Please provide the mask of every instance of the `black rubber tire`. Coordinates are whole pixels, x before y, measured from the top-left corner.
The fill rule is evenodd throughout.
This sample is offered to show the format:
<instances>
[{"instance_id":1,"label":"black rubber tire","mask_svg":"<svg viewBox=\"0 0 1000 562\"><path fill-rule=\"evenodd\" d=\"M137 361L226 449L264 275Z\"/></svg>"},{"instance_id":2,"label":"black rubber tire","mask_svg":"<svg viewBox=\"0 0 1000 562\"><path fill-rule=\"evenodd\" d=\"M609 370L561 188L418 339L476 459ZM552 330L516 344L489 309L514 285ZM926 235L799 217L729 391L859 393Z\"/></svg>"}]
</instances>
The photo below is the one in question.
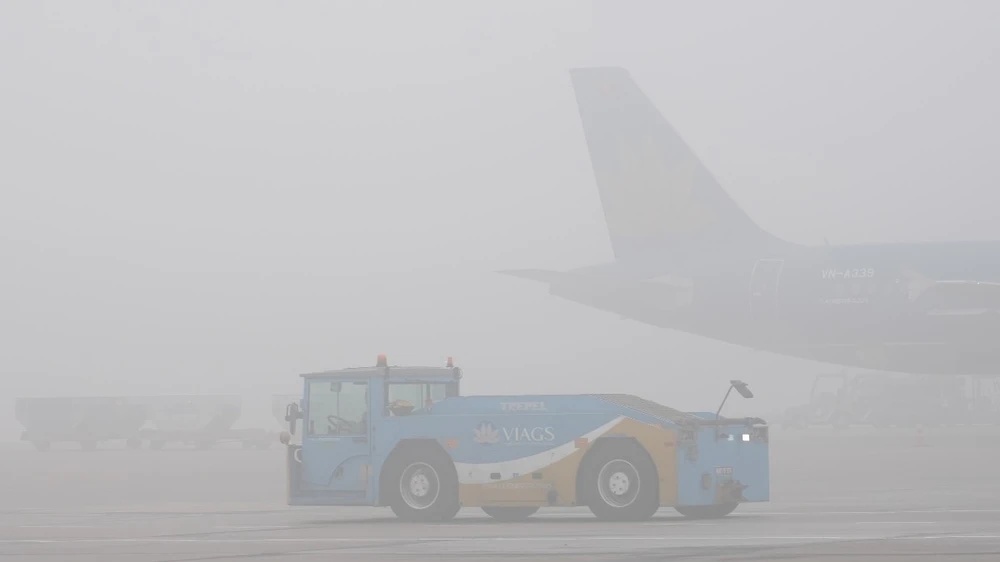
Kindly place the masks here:
<instances>
[{"instance_id":1,"label":"black rubber tire","mask_svg":"<svg viewBox=\"0 0 1000 562\"><path fill-rule=\"evenodd\" d=\"M690 519L715 519L725 517L734 511L738 505L737 503L720 504L699 506L675 506L675 510L683 516Z\"/></svg>"},{"instance_id":2,"label":"black rubber tire","mask_svg":"<svg viewBox=\"0 0 1000 562\"><path fill-rule=\"evenodd\" d=\"M413 447L394 454L387 467L384 491L387 503L398 518L412 522L423 522L446 521L454 518L460 508L457 477L452 461L444 453L423 450ZM412 487L415 478L423 483L415 485L418 489L425 485L427 489L423 493L432 496L426 505L420 506L422 498L416 496L422 495Z\"/></svg>"},{"instance_id":3,"label":"black rubber tire","mask_svg":"<svg viewBox=\"0 0 1000 562\"><path fill-rule=\"evenodd\" d=\"M494 519L506 522L522 521L532 516L538 511L539 507L535 506L483 506L481 509L488 515Z\"/></svg>"},{"instance_id":4,"label":"black rubber tire","mask_svg":"<svg viewBox=\"0 0 1000 562\"><path fill-rule=\"evenodd\" d=\"M453 502L449 502L439 513L437 521L449 521L455 518L461 508L461 505L458 499L457 485L454 494L455 499Z\"/></svg>"},{"instance_id":5,"label":"black rubber tire","mask_svg":"<svg viewBox=\"0 0 1000 562\"><path fill-rule=\"evenodd\" d=\"M594 449L587 457L581 470L584 498L592 513L601 520L616 521L642 521L650 519L660 507L659 500L658 478L655 466L645 449L630 439L611 439L597 443ZM614 488L624 490L619 494Z\"/></svg>"}]
</instances>

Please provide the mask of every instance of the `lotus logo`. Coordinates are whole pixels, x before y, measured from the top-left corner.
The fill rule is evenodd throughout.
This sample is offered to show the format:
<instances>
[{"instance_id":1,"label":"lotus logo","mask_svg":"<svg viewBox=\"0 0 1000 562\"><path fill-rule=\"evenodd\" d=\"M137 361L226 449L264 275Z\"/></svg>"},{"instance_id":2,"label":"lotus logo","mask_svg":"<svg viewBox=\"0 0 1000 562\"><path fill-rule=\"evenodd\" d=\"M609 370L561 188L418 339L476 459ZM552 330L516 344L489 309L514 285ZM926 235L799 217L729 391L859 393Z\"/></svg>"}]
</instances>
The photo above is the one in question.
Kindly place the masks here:
<instances>
[{"instance_id":1,"label":"lotus logo","mask_svg":"<svg viewBox=\"0 0 1000 562\"><path fill-rule=\"evenodd\" d=\"M474 434L473 440L477 443L486 445L497 443L500 439L499 431L489 422L483 422L473 430Z\"/></svg>"}]
</instances>

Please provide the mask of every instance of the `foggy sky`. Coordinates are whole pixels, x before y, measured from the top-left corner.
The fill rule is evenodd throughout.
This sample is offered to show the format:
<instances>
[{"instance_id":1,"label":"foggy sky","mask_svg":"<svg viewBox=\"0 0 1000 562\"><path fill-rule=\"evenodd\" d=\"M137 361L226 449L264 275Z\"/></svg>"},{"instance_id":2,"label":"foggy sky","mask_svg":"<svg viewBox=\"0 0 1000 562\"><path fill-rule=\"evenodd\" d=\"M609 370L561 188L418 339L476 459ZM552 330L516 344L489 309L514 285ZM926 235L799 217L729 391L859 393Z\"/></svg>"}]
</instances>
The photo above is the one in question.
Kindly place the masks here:
<instances>
[{"instance_id":1,"label":"foggy sky","mask_svg":"<svg viewBox=\"0 0 1000 562\"><path fill-rule=\"evenodd\" d=\"M993 2L389 2L7 2L0 6L0 187L0 250L5 266L0 281L0 395L10 406L19 395L219 392L254 395L297 391L298 372L370 363L383 351L396 363L436 363L453 354L466 369L465 392L632 392L684 408L713 409L733 376L752 382L761 410L804 399L813 375L832 367L786 359L642 325L549 296L544 287L493 273L498 269L532 267L562 269L607 262L612 255L566 69L594 65L625 66L740 205L764 228L791 241L819 244L1000 238L996 214L999 38L995 32L1000 6Z\"/></svg>"}]
</instances>

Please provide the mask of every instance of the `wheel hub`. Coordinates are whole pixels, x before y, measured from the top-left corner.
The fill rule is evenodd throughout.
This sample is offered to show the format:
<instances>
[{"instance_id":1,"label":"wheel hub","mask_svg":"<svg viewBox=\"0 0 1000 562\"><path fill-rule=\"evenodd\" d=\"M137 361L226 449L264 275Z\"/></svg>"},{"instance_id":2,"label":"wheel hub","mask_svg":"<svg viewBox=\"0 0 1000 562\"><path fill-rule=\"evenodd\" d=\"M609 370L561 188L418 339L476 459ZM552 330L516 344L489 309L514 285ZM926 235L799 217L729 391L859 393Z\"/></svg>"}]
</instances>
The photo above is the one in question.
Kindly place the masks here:
<instances>
[{"instance_id":1,"label":"wheel hub","mask_svg":"<svg viewBox=\"0 0 1000 562\"><path fill-rule=\"evenodd\" d=\"M616 472L610 476L608 486L610 490L614 495L619 496L626 494L629 491L630 481L627 475L623 472Z\"/></svg>"},{"instance_id":2,"label":"wheel hub","mask_svg":"<svg viewBox=\"0 0 1000 562\"><path fill-rule=\"evenodd\" d=\"M436 504L440 489L440 480L435 469L427 463L418 462L410 464L402 473L399 482L400 497L409 508L416 510L424 510Z\"/></svg>"},{"instance_id":3,"label":"wheel hub","mask_svg":"<svg viewBox=\"0 0 1000 562\"><path fill-rule=\"evenodd\" d=\"M410 480L410 491L413 496L421 498L425 497L429 493L430 484L426 475L421 472L413 475Z\"/></svg>"},{"instance_id":4,"label":"wheel hub","mask_svg":"<svg viewBox=\"0 0 1000 562\"><path fill-rule=\"evenodd\" d=\"M641 484L637 468L630 462L623 459L616 459L608 462L600 469L598 476L598 492L602 501L609 506L616 508L626 508L633 504L638 497Z\"/></svg>"}]
</instances>

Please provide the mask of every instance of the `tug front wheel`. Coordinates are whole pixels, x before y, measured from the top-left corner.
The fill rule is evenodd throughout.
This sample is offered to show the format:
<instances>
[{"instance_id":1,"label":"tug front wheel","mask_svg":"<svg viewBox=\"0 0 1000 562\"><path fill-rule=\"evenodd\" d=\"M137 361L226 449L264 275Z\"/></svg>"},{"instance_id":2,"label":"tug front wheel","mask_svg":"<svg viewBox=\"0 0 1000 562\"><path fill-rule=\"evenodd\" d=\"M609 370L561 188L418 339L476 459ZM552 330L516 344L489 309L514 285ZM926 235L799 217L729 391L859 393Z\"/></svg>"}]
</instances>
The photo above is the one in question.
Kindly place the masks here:
<instances>
[{"instance_id":1,"label":"tug front wheel","mask_svg":"<svg viewBox=\"0 0 1000 562\"><path fill-rule=\"evenodd\" d=\"M659 494L656 467L645 450L635 441L623 439L612 439L595 444L595 449L588 456L582 469L583 494L588 506L594 515L603 520L622 521L640 521L650 519L659 507Z\"/></svg>"},{"instance_id":2,"label":"tug front wheel","mask_svg":"<svg viewBox=\"0 0 1000 562\"><path fill-rule=\"evenodd\" d=\"M443 521L452 519L460 509L457 480L452 462L445 454L414 448L397 452L386 468L387 472L383 488L388 504L396 516L403 520L415 522Z\"/></svg>"}]
</instances>

